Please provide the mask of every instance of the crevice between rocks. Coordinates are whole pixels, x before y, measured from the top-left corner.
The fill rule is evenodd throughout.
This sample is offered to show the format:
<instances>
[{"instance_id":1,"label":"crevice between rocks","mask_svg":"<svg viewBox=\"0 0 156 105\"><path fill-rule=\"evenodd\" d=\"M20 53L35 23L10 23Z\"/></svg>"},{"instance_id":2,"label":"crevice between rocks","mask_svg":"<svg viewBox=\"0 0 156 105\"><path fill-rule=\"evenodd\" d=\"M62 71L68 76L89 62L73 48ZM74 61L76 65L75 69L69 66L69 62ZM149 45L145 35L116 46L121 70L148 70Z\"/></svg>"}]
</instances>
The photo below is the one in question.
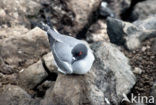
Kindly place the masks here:
<instances>
[{"instance_id":1,"label":"crevice between rocks","mask_svg":"<svg viewBox=\"0 0 156 105\"><path fill-rule=\"evenodd\" d=\"M35 86L33 89L36 93L37 94L33 96L33 98L38 97L39 97L43 98L46 92L46 90L49 88L45 89L45 91L41 91L37 88L44 83L44 82L48 80L49 81L56 81L58 74L54 72L50 72L50 71L46 65L44 60L42 58L41 60L42 64L45 71L47 72L48 76Z\"/></svg>"},{"instance_id":2,"label":"crevice between rocks","mask_svg":"<svg viewBox=\"0 0 156 105\"><path fill-rule=\"evenodd\" d=\"M90 27L92 25L98 21L96 20L98 20L100 15L99 14L99 8L96 9L96 10L91 13L88 19L88 20L87 24L83 27L81 31L80 30L76 36L77 39L86 39L86 34Z\"/></svg>"}]
</instances>

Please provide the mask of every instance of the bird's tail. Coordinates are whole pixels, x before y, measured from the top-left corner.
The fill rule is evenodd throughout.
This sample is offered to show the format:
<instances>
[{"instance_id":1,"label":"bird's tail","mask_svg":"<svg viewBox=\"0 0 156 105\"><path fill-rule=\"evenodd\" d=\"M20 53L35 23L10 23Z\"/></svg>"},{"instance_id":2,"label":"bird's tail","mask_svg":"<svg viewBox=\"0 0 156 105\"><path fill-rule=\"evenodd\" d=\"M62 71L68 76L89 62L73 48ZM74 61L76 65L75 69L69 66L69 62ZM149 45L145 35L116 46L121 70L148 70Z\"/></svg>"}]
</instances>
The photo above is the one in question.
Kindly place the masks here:
<instances>
[{"instance_id":1,"label":"bird's tail","mask_svg":"<svg viewBox=\"0 0 156 105\"><path fill-rule=\"evenodd\" d=\"M41 22L37 25L37 26L43 30L47 32L49 30L54 30L52 26L51 28L47 23L46 25L43 21Z\"/></svg>"},{"instance_id":2,"label":"bird's tail","mask_svg":"<svg viewBox=\"0 0 156 105\"><path fill-rule=\"evenodd\" d=\"M51 42L55 41L53 40L61 42L60 37L59 39L60 34L55 28L54 29L52 25L49 26L49 24L45 24L44 22L40 22L38 26L38 27L47 32L48 37L50 42ZM51 26L51 27L50 28L50 26Z\"/></svg>"}]
</instances>

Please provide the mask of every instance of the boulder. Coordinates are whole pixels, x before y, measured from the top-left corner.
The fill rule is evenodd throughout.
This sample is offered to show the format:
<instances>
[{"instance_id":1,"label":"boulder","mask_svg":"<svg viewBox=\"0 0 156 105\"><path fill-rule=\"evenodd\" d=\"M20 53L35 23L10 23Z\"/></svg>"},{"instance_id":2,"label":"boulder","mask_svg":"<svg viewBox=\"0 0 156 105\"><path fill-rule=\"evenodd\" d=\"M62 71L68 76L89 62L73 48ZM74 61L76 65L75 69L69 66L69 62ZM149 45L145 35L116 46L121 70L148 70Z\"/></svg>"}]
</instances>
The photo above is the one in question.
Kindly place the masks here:
<instances>
[{"instance_id":1,"label":"boulder","mask_svg":"<svg viewBox=\"0 0 156 105\"><path fill-rule=\"evenodd\" d=\"M26 89L33 89L45 79L48 75L44 68L42 64L42 62L40 59L38 62L33 64L27 68L26 69L22 69L20 72L18 78L19 76L19 81L23 88L24 87Z\"/></svg>"},{"instance_id":2,"label":"boulder","mask_svg":"<svg viewBox=\"0 0 156 105\"><path fill-rule=\"evenodd\" d=\"M91 42L104 41L104 40L109 42L109 38L107 32L107 28L106 24L104 20L98 20L95 24L91 25L91 26L88 31L86 35L86 40L89 42Z\"/></svg>"},{"instance_id":3,"label":"boulder","mask_svg":"<svg viewBox=\"0 0 156 105\"><path fill-rule=\"evenodd\" d=\"M155 15L151 15L149 16L145 19L141 20L141 19L134 22L133 24L137 26L136 27L146 30L156 30L156 19L155 21L156 17L156 13Z\"/></svg>"},{"instance_id":4,"label":"boulder","mask_svg":"<svg viewBox=\"0 0 156 105\"><path fill-rule=\"evenodd\" d=\"M128 58L125 57L123 53L119 51L119 49L115 46L109 43L105 42L100 42L92 45L92 47L95 52L95 61L90 72L84 75L68 75L58 74L58 75L57 79L53 88L48 89L43 100L41 102L42 105L72 105L81 105L85 104L92 105L102 105L113 104L117 104L121 101L123 97L122 95L128 93L135 83L136 82L134 74L132 72L131 67L130 67Z\"/></svg>"},{"instance_id":5,"label":"boulder","mask_svg":"<svg viewBox=\"0 0 156 105\"><path fill-rule=\"evenodd\" d=\"M41 6L40 2L36 0L32 0L28 2L25 0L19 0L11 1L7 0L3 0L1 1L0 2L0 9L1 7L0 13L1 17L0 15L0 23L4 24L8 24L9 26L13 26L18 24L22 24L26 25L30 23L29 22L27 18L28 15L36 15L39 11L41 7Z\"/></svg>"},{"instance_id":6,"label":"boulder","mask_svg":"<svg viewBox=\"0 0 156 105\"><path fill-rule=\"evenodd\" d=\"M137 12L139 16L139 21L140 19L144 19L148 18L148 16L155 14L156 14L156 6L155 5L156 1L154 0L146 0L143 2L141 2L137 4L134 10L134 12Z\"/></svg>"},{"instance_id":7,"label":"boulder","mask_svg":"<svg viewBox=\"0 0 156 105\"><path fill-rule=\"evenodd\" d=\"M22 35L17 36L15 35L0 40L0 58L2 62L3 68L0 68L1 69L6 68L15 70L18 69L18 70L24 67L26 68L28 66L38 61L38 60L42 55L46 53L50 50L49 45L49 43L46 35L45 32L38 28L35 28L30 31ZM1 71L3 71L2 69Z\"/></svg>"},{"instance_id":8,"label":"boulder","mask_svg":"<svg viewBox=\"0 0 156 105\"><path fill-rule=\"evenodd\" d=\"M118 45L124 45L127 49L132 50L136 49L136 48L140 47L141 43L142 42L147 39L151 38L156 37L155 25L156 27L154 18L155 17L151 18L141 21L136 22L133 24L116 19L110 18L107 19L107 31L111 42L114 43Z\"/></svg>"}]
</instances>

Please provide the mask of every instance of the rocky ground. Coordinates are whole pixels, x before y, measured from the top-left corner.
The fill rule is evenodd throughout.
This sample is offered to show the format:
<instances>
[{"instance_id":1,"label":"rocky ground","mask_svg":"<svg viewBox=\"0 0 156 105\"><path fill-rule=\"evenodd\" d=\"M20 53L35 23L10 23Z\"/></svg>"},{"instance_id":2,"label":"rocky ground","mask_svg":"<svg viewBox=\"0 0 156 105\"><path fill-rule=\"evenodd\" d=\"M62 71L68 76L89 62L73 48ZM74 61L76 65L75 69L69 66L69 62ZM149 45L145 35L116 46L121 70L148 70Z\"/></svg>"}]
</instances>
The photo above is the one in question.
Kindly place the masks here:
<instances>
[{"instance_id":1,"label":"rocky ground","mask_svg":"<svg viewBox=\"0 0 156 105\"><path fill-rule=\"evenodd\" d=\"M30 0L29 2L25 0L16 0L12 1L8 0L1 0L0 3L0 105L156 105L156 103L132 103L127 100L121 101L126 98L131 99L132 92L136 96L145 96L149 97L152 96L156 99L156 22L156 13L155 0L86 0ZM49 24L49 20L59 32L81 39L85 40L90 44L95 56L95 61L90 72L84 75L65 75L58 72L51 52L50 51L49 43L45 32L36 26L42 21Z\"/></svg>"}]
</instances>

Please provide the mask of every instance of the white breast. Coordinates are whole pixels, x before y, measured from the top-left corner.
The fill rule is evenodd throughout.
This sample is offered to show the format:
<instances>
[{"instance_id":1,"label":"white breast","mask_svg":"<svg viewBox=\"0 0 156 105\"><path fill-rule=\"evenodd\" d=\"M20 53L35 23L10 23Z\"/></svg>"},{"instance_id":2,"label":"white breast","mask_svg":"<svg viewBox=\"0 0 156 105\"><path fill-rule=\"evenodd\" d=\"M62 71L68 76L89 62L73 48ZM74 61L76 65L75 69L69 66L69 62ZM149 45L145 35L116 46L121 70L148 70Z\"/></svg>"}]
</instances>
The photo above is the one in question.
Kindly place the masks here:
<instances>
[{"instance_id":1,"label":"white breast","mask_svg":"<svg viewBox=\"0 0 156 105\"><path fill-rule=\"evenodd\" d=\"M73 69L73 73L78 74L84 74L88 72L90 70L95 58L94 59L94 55L93 55L91 50L88 50L88 54L87 55L84 59L80 60L77 61L73 63L72 67Z\"/></svg>"}]
</instances>

